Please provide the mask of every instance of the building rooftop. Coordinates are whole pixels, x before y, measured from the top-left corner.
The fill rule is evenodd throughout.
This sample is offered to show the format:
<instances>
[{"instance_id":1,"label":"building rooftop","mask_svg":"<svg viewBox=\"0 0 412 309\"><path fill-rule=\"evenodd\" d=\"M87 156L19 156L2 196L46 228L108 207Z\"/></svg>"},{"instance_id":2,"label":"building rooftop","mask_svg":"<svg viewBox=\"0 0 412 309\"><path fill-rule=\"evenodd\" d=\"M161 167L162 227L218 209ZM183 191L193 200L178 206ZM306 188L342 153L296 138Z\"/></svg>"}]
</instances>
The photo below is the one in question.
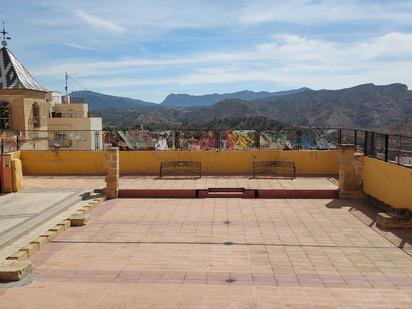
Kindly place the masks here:
<instances>
[{"instance_id":1,"label":"building rooftop","mask_svg":"<svg viewBox=\"0 0 412 309\"><path fill-rule=\"evenodd\" d=\"M22 89L42 91L47 92L47 89L40 85L7 47L2 47L0 50L0 89Z\"/></svg>"}]
</instances>

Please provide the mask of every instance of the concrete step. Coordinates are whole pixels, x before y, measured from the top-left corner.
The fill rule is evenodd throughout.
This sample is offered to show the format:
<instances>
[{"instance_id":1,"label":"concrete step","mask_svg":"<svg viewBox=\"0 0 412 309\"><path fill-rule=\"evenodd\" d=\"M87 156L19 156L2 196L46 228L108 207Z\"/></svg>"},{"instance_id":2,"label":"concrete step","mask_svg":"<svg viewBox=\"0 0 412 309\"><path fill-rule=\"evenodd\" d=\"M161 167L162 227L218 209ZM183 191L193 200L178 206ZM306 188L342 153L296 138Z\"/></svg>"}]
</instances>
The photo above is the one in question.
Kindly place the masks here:
<instances>
[{"instance_id":1,"label":"concrete step","mask_svg":"<svg viewBox=\"0 0 412 309\"><path fill-rule=\"evenodd\" d=\"M306 190L294 189L256 189L234 188L208 188L206 189L120 189L118 197L121 198L242 198L251 199L255 198L272 199L290 198L291 199L309 199L338 198L338 189L310 189Z\"/></svg>"},{"instance_id":2,"label":"concrete step","mask_svg":"<svg viewBox=\"0 0 412 309\"><path fill-rule=\"evenodd\" d=\"M1 249L9 245L21 237L30 232L39 226L50 220L68 208L83 200L86 200L96 198L100 196L100 194L95 194L89 191L83 191L81 192L76 192L48 207L46 209L34 216L29 218L18 224L13 226L6 230L0 233L0 249ZM34 199L33 203L37 202Z\"/></svg>"}]
</instances>

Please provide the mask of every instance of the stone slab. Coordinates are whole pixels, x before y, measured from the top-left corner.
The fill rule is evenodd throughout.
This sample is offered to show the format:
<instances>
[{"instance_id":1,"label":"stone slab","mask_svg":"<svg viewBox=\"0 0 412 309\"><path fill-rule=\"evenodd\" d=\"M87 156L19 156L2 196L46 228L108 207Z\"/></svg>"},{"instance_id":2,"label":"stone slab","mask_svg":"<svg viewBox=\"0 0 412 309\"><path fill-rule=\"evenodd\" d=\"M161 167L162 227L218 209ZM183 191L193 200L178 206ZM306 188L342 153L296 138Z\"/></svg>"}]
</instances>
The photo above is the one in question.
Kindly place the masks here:
<instances>
[{"instance_id":1,"label":"stone slab","mask_svg":"<svg viewBox=\"0 0 412 309\"><path fill-rule=\"evenodd\" d=\"M0 282L7 282L18 281L20 280L30 272L32 271L32 264L29 260L26 260L22 261L9 261L1 262L0 265Z\"/></svg>"}]
</instances>

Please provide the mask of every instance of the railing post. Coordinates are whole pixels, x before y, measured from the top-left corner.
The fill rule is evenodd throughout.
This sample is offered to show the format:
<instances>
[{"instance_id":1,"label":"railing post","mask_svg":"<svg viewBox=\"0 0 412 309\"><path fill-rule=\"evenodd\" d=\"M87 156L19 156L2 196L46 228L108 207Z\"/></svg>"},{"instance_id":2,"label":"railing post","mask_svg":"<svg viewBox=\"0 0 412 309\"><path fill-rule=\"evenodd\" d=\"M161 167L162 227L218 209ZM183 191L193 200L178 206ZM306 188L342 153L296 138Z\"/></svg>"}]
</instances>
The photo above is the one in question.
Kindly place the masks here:
<instances>
[{"instance_id":1,"label":"railing post","mask_svg":"<svg viewBox=\"0 0 412 309\"><path fill-rule=\"evenodd\" d=\"M178 131L173 131L174 143L174 150L180 150L179 139L179 135Z\"/></svg>"},{"instance_id":2,"label":"railing post","mask_svg":"<svg viewBox=\"0 0 412 309\"><path fill-rule=\"evenodd\" d=\"M300 150L301 146L301 131L302 130L298 129L296 134L297 136L297 142L298 150Z\"/></svg>"},{"instance_id":3,"label":"railing post","mask_svg":"<svg viewBox=\"0 0 412 309\"><path fill-rule=\"evenodd\" d=\"M19 150L20 150L20 131L16 136L16 149Z\"/></svg>"},{"instance_id":4,"label":"railing post","mask_svg":"<svg viewBox=\"0 0 412 309\"><path fill-rule=\"evenodd\" d=\"M384 154L385 162L389 161L388 160L389 140L389 136L387 133L385 136L385 147L384 152L385 150Z\"/></svg>"},{"instance_id":5,"label":"railing post","mask_svg":"<svg viewBox=\"0 0 412 309\"><path fill-rule=\"evenodd\" d=\"M354 138L355 152L357 148L357 131L355 128L354 133Z\"/></svg>"},{"instance_id":6,"label":"railing post","mask_svg":"<svg viewBox=\"0 0 412 309\"><path fill-rule=\"evenodd\" d=\"M401 162L401 157L402 141L402 135L399 136L398 152L398 163L400 166Z\"/></svg>"},{"instance_id":7,"label":"railing post","mask_svg":"<svg viewBox=\"0 0 412 309\"><path fill-rule=\"evenodd\" d=\"M258 130L256 131L256 135L255 146L258 151L260 148L260 132L261 134L260 130Z\"/></svg>"},{"instance_id":8,"label":"railing post","mask_svg":"<svg viewBox=\"0 0 412 309\"><path fill-rule=\"evenodd\" d=\"M4 152L4 143L2 137L0 140L0 153L3 154Z\"/></svg>"},{"instance_id":9,"label":"railing post","mask_svg":"<svg viewBox=\"0 0 412 309\"><path fill-rule=\"evenodd\" d=\"M340 127L338 130L338 142L339 146L342 145L342 130Z\"/></svg>"}]
</instances>

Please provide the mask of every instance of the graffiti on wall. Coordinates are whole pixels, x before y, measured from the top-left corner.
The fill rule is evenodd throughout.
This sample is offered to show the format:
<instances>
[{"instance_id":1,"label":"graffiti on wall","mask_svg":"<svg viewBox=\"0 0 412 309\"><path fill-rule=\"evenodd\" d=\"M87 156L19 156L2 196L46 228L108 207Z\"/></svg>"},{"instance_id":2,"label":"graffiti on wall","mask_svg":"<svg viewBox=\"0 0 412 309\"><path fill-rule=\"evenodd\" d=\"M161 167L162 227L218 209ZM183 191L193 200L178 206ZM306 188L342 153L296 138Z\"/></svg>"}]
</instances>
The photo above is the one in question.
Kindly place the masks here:
<instances>
[{"instance_id":1,"label":"graffiti on wall","mask_svg":"<svg viewBox=\"0 0 412 309\"><path fill-rule=\"evenodd\" d=\"M230 150L238 150L251 149L256 148L256 142L257 132L254 130L227 130L225 131L221 131L220 136L220 148Z\"/></svg>"},{"instance_id":2,"label":"graffiti on wall","mask_svg":"<svg viewBox=\"0 0 412 309\"><path fill-rule=\"evenodd\" d=\"M212 150L216 149L216 133L213 131L183 131L178 134L179 148L181 150Z\"/></svg>"}]
</instances>

